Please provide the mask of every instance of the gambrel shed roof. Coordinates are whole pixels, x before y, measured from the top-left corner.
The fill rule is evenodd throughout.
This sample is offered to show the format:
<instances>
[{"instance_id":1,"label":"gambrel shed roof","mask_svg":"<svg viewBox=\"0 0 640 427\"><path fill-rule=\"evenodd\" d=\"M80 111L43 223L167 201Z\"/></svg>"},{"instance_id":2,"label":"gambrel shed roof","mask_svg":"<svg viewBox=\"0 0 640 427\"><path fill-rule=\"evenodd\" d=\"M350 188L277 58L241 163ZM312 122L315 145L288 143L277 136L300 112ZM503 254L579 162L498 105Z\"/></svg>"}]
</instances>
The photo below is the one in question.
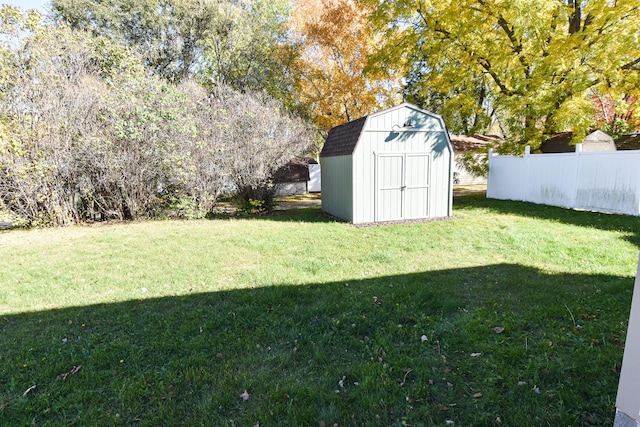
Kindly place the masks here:
<instances>
[{"instance_id":1,"label":"gambrel shed roof","mask_svg":"<svg viewBox=\"0 0 640 427\"><path fill-rule=\"evenodd\" d=\"M321 153L321 157L326 157L346 155L352 154L356 146L367 118L367 115L361 118L335 127L330 130Z\"/></svg>"}]
</instances>

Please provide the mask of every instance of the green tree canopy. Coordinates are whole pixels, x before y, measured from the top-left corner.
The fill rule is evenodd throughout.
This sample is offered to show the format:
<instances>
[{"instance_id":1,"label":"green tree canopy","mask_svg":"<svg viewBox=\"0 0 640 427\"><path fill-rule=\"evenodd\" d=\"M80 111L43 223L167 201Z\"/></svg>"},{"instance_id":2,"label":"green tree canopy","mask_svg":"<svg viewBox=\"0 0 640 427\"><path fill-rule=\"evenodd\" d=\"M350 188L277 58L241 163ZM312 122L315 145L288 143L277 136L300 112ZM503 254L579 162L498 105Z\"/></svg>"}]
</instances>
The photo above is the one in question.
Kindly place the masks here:
<instances>
[{"instance_id":1,"label":"green tree canopy","mask_svg":"<svg viewBox=\"0 0 640 427\"><path fill-rule=\"evenodd\" d=\"M142 57L149 68L156 74L172 82L178 82L196 76L206 84L215 85L219 83L228 84L238 89L250 88L261 89L280 99L287 98L290 86L286 78L291 57L296 51L288 45L286 24L289 7L289 0L53 0L53 12L56 19L67 23L74 29L86 30L95 36L103 36L131 48Z\"/></svg>"},{"instance_id":2,"label":"green tree canopy","mask_svg":"<svg viewBox=\"0 0 640 427\"><path fill-rule=\"evenodd\" d=\"M544 135L571 129L578 138L595 125L594 104L591 95L593 91L637 97L640 78L640 0L392 0L383 2L364 0L377 6L375 22L387 32L386 43L372 61L377 66L401 69L409 76L410 94L431 101L440 99L443 114L450 126L460 129L470 129L469 123L492 113L499 117L511 141L533 143L540 142Z\"/></svg>"}]
</instances>

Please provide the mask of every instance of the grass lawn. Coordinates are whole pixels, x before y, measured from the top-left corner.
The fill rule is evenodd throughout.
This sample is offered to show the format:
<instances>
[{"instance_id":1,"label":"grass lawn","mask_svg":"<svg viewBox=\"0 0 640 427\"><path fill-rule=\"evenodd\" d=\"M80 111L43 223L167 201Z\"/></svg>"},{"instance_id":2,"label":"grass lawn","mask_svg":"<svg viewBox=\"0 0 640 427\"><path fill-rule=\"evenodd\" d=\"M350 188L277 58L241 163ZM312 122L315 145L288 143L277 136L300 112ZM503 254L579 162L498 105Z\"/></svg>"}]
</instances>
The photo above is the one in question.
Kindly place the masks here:
<instances>
[{"instance_id":1,"label":"grass lawn","mask_svg":"<svg viewBox=\"0 0 640 427\"><path fill-rule=\"evenodd\" d=\"M481 196L456 197L453 220L360 229L328 219L316 208L282 211L261 218L153 222L0 232L0 425L281 426L401 426L405 425L510 426L537 425L544 426L611 425L640 243L640 219L633 217L573 211L524 203L488 200Z\"/></svg>"}]
</instances>

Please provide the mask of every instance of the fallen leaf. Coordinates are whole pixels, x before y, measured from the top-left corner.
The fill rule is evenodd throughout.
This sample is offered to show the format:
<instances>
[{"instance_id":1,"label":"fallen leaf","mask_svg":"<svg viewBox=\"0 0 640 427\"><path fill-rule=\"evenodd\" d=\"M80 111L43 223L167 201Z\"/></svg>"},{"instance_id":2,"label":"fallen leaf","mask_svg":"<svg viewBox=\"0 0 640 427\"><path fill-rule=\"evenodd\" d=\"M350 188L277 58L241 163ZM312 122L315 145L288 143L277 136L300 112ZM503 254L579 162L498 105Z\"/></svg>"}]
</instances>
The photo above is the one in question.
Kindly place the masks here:
<instances>
[{"instance_id":1,"label":"fallen leaf","mask_svg":"<svg viewBox=\"0 0 640 427\"><path fill-rule=\"evenodd\" d=\"M497 417L495 421L497 425L498 424L501 424L502 422L502 421L501 417Z\"/></svg>"},{"instance_id":2,"label":"fallen leaf","mask_svg":"<svg viewBox=\"0 0 640 427\"><path fill-rule=\"evenodd\" d=\"M505 328L500 326L497 326L493 328L493 331L497 334L502 334L500 333L504 332Z\"/></svg>"},{"instance_id":3,"label":"fallen leaf","mask_svg":"<svg viewBox=\"0 0 640 427\"><path fill-rule=\"evenodd\" d=\"M524 381L519 381L517 385L520 386L526 385L528 383Z\"/></svg>"},{"instance_id":4,"label":"fallen leaf","mask_svg":"<svg viewBox=\"0 0 640 427\"><path fill-rule=\"evenodd\" d=\"M79 366L74 366L70 371L63 374L58 375L56 378L56 380L65 379L68 377L73 375L80 371L82 369L82 365L77 365Z\"/></svg>"},{"instance_id":5,"label":"fallen leaf","mask_svg":"<svg viewBox=\"0 0 640 427\"><path fill-rule=\"evenodd\" d=\"M473 397L477 399L477 398L481 398L483 395L482 393L478 392L474 394Z\"/></svg>"},{"instance_id":6,"label":"fallen leaf","mask_svg":"<svg viewBox=\"0 0 640 427\"><path fill-rule=\"evenodd\" d=\"M401 383L400 384L401 388L405 384L408 376L412 371L412 369L410 368L404 368L403 371L405 374L403 379Z\"/></svg>"},{"instance_id":7,"label":"fallen leaf","mask_svg":"<svg viewBox=\"0 0 640 427\"><path fill-rule=\"evenodd\" d=\"M240 396L241 398L244 402L248 401L250 397L246 389Z\"/></svg>"},{"instance_id":8,"label":"fallen leaf","mask_svg":"<svg viewBox=\"0 0 640 427\"><path fill-rule=\"evenodd\" d=\"M25 397L25 396L36 388L36 385L34 385L30 387L26 390L25 391L22 396Z\"/></svg>"}]
</instances>

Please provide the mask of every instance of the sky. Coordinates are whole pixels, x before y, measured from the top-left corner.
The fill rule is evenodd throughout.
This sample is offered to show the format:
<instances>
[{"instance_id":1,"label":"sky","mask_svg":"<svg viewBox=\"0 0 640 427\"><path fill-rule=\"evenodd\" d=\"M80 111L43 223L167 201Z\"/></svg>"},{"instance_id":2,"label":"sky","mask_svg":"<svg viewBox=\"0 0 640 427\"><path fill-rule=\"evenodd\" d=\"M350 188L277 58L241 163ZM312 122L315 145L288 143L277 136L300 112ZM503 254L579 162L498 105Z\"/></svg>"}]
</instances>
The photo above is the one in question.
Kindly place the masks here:
<instances>
[{"instance_id":1,"label":"sky","mask_svg":"<svg viewBox=\"0 0 640 427\"><path fill-rule=\"evenodd\" d=\"M14 6L18 6L24 9L39 9L40 11L45 12L45 9L50 5L50 0L0 0L0 3L13 5Z\"/></svg>"}]
</instances>

